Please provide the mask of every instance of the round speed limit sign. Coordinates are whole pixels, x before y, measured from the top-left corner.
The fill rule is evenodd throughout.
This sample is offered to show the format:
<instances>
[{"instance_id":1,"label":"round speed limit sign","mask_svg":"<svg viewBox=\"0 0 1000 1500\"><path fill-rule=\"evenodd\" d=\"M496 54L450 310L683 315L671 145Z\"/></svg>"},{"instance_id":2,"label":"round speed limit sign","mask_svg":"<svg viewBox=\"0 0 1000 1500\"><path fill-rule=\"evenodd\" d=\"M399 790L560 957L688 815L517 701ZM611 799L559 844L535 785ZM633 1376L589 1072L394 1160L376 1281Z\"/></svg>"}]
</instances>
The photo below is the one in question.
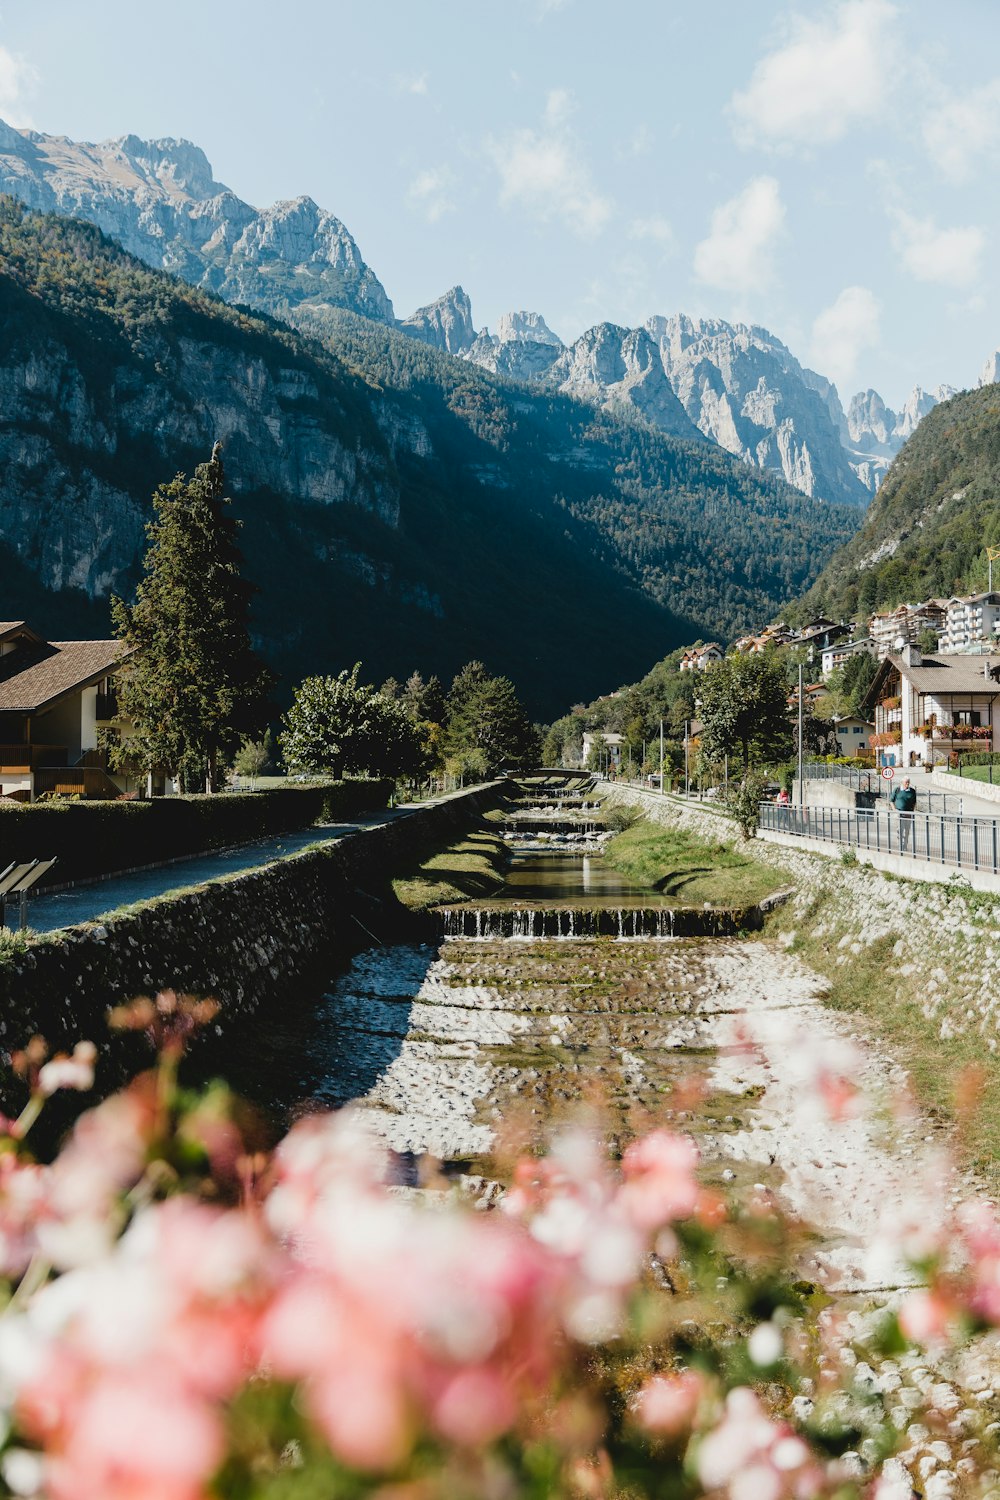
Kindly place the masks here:
<instances>
[{"instance_id":1,"label":"round speed limit sign","mask_svg":"<svg viewBox=\"0 0 1000 1500\"><path fill-rule=\"evenodd\" d=\"M881 769L881 777L887 781L891 781L895 774L893 766L886 766Z\"/></svg>"}]
</instances>

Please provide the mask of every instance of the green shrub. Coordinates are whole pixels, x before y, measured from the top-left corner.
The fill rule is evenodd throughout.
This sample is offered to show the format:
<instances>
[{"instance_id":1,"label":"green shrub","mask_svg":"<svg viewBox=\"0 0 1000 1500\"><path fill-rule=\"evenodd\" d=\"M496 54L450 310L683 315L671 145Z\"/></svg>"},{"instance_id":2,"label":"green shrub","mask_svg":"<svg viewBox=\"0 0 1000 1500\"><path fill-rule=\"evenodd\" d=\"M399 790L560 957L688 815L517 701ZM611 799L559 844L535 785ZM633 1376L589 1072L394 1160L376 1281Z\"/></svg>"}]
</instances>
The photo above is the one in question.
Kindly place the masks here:
<instances>
[{"instance_id":1,"label":"green shrub","mask_svg":"<svg viewBox=\"0 0 1000 1500\"><path fill-rule=\"evenodd\" d=\"M340 821L385 806L393 785L388 779L333 782L275 788L255 793L234 793L135 800L0 804L0 869L13 861L57 858L48 884L62 884L234 845L310 826L315 822Z\"/></svg>"}]
</instances>

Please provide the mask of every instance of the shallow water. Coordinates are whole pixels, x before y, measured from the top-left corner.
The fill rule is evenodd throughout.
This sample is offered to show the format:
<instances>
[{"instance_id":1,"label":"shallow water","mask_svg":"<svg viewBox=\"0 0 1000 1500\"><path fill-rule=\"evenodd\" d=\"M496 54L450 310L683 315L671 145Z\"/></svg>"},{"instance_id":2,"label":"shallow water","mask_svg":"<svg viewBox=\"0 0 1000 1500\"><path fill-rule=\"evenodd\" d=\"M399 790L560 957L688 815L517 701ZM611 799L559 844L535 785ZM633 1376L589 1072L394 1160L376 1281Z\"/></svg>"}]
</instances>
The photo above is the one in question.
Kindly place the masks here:
<instances>
[{"instance_id":1,"label":"shallow water","mask_svg":"<svg viewBox=\"0 0 1000 1500\"><path fill-rule=\"evenodd\" d=\"M515 854L504 888L489 900L492 906L506 901L516 905L532 902L579 905L594 902L614 908L631 905L646 907L669 903L661 894L630 880L606 864L599 854L532 853Z\"/></svg>"}]
</instances>

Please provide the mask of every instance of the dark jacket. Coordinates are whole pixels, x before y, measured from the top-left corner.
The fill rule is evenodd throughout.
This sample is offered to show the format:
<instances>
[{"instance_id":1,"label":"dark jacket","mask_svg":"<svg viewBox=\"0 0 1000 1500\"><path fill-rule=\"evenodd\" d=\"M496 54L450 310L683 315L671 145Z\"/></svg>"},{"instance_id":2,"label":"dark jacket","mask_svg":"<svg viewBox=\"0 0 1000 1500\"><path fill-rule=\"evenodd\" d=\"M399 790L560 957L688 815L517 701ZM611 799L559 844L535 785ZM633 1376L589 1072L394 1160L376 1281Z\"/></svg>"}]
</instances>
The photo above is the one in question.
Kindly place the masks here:
<instances>
[{"instance_id":1,"label":"dark jacket","mask_svg":"<svg viewBox=\"0 0 1000 1500\"><path fill-rule=\"evenodd\" d=\"M907 788L900 786L893 792L891 800L898 812L913 812L917 799L916 790L912 787Z\"/></svg>"}]
</instances>

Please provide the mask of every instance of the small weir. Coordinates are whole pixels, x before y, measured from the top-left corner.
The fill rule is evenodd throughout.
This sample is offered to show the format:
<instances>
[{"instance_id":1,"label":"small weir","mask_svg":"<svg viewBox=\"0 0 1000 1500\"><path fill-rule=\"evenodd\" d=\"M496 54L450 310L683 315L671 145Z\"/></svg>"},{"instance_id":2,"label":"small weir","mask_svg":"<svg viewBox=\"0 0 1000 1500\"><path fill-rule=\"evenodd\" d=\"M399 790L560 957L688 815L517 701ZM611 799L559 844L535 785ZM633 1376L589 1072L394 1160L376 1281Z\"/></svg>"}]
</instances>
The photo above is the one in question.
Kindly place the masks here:
<instances>
[{"instance_id":1,"label":"small weir","mask_svg":"<svg viewBox=\"0 0 1000 1500\"><path fill-rule=\"evenodd\" d=\"M598 937L630 939L733 936L752 924L752 914L726 909L702 910L664 906L519 906L512 904L482 906L464 905L439 909L442 937L482 940L547 938L568 940Z\"/></svg>"}]
</instances>

